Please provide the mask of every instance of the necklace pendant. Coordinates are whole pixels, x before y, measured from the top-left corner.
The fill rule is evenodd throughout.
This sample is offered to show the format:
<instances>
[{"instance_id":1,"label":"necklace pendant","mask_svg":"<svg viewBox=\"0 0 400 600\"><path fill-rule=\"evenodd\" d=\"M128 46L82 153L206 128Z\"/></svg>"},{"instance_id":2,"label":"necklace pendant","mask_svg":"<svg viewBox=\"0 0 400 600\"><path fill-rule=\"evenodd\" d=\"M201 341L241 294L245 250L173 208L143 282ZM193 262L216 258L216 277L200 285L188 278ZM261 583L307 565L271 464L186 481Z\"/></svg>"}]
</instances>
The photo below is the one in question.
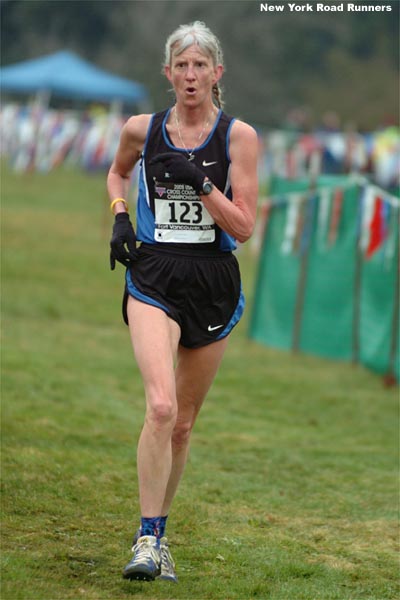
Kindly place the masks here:
<instances>
[{"instance_id":1,"label":"necklace pendant","mask_svg":"<svg viewBox=\"0 0 400 600\"><path fill-rule=\"evenodd\" d=\"M189 153L188 160L189 162L193 160L194 160L195 156L195 155L191 153L190 155Z\"/></svg>"}]
</instances>

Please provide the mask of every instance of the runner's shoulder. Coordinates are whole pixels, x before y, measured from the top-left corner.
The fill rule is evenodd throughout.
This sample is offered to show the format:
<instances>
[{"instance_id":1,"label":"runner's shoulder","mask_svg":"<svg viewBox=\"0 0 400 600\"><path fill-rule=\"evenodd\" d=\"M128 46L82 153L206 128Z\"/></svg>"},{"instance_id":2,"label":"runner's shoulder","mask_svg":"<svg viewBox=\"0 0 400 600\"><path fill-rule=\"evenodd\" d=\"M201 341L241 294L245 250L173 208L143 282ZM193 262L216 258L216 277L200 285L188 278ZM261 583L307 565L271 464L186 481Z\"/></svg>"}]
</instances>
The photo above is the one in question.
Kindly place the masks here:
<instances>
[{"instance_id":1,"label":"runner's shoulder","mask_svg":"<svg viewBox=\"0 0 400 600\"><path fill-rule=\"evenodd\" d=\"M131 141L140 142L144 143L152 115L150 114L141 114L132 116L127 120L123 128L122 132L123 136Z\"/></svg>"},{"instance_id":2,"label":"runner's shoulder","mask_svg":"<svg viewBox=\"0 0 400 600\"><path fill-rule=\"evenodd\" d=\"M239 140L242 142L255 142L258 138L256 130L252 126L245 122L236 118L232 126L231 137L231 141Z\"/></svg>"}]
</instances>

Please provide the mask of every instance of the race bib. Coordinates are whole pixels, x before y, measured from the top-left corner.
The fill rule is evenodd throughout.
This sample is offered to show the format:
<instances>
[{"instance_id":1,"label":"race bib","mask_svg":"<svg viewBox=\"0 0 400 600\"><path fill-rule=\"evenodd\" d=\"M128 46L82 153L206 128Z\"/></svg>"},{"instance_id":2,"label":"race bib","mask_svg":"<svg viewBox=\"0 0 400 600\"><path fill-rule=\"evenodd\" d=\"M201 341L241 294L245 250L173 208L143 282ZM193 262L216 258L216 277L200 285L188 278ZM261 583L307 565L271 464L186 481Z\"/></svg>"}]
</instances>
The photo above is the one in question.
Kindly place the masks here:
<instances>
[{"instance_id":1,"label":"race bib","mask_svg":"<svg viewBox=\"0 0 400 600\"><path fill-rule=\"evenodd\" d=\"M174 243L209 243L215 241L215 222L192 187L185 184L165 183L160 184L156 182L155 187L155 240L159 242Z\"/></svg>"}]
</instances>

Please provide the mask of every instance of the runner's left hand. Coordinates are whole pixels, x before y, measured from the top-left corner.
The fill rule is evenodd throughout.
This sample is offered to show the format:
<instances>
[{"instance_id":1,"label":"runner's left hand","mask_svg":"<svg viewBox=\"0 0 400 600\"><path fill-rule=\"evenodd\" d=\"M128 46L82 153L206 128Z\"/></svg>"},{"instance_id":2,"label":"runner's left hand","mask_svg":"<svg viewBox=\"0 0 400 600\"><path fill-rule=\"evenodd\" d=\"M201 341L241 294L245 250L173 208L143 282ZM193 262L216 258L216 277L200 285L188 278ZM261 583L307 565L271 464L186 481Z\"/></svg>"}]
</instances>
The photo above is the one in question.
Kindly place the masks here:
<instances>
[{"instance_id":1,"label":"runner's left hand","mask_svg":"<svg viewBox=\"0 0 400 600\"><path fill-rule=\"evenodd\" d=\"M193 163L189 162L185 156L176 152L168 152L155 155L149 162L150 165L161 164L165 166L165 177L166 179L175 183L184 183L192 186L197 193L200 193L206 175L197 167Z\"/></svg>"}]
</instances>

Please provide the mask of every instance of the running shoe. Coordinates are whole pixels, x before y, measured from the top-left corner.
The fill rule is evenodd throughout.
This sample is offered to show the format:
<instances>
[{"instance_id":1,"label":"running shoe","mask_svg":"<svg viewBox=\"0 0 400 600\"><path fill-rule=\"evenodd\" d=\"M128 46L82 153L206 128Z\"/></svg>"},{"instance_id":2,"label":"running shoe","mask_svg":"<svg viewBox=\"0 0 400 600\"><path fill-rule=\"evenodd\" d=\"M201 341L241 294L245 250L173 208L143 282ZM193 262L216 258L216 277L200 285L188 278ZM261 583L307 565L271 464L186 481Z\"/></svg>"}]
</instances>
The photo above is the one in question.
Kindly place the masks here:
<instances>
[{"instance_id":1,"label":"running shoe","mask_svg":"<svg viewBox=\"0 0 400 600\"><path fill-rule=\"evenodd\" d=\"M178 581L175 571L175 564L169 549L167 537L163 537L160 541L161 555L161 572L158 577L159 579L171 581L177 583Z\"/></svg>"},{"instance_id":2,"label":"running shoe","mask_svg":"<svg viewBox=\"0 0 400 600\"><path fill-rule=\"evenodd\" d=\"M155 536L142 536L137 541L132 550L134 554L130 562L125 567L123 571L123 577L130 580L134 579L139 580L152 581L161 574L161 552Z\"/></svg>"},{"instance_id":3,"label":"running shoe","mask_svg":"<svg viewBox=\"0 0 400 600\"><path fill-rule=\"evenodd\" d=\"M175 572L175 564L168 546L168 541L166 537L162 537L160 541L161 559L161 573L157 578L170 581L177 583L178 579ZM132 544L135 546L140 538L140 528L135 532Z\"/></svg>"}]
</instances>

